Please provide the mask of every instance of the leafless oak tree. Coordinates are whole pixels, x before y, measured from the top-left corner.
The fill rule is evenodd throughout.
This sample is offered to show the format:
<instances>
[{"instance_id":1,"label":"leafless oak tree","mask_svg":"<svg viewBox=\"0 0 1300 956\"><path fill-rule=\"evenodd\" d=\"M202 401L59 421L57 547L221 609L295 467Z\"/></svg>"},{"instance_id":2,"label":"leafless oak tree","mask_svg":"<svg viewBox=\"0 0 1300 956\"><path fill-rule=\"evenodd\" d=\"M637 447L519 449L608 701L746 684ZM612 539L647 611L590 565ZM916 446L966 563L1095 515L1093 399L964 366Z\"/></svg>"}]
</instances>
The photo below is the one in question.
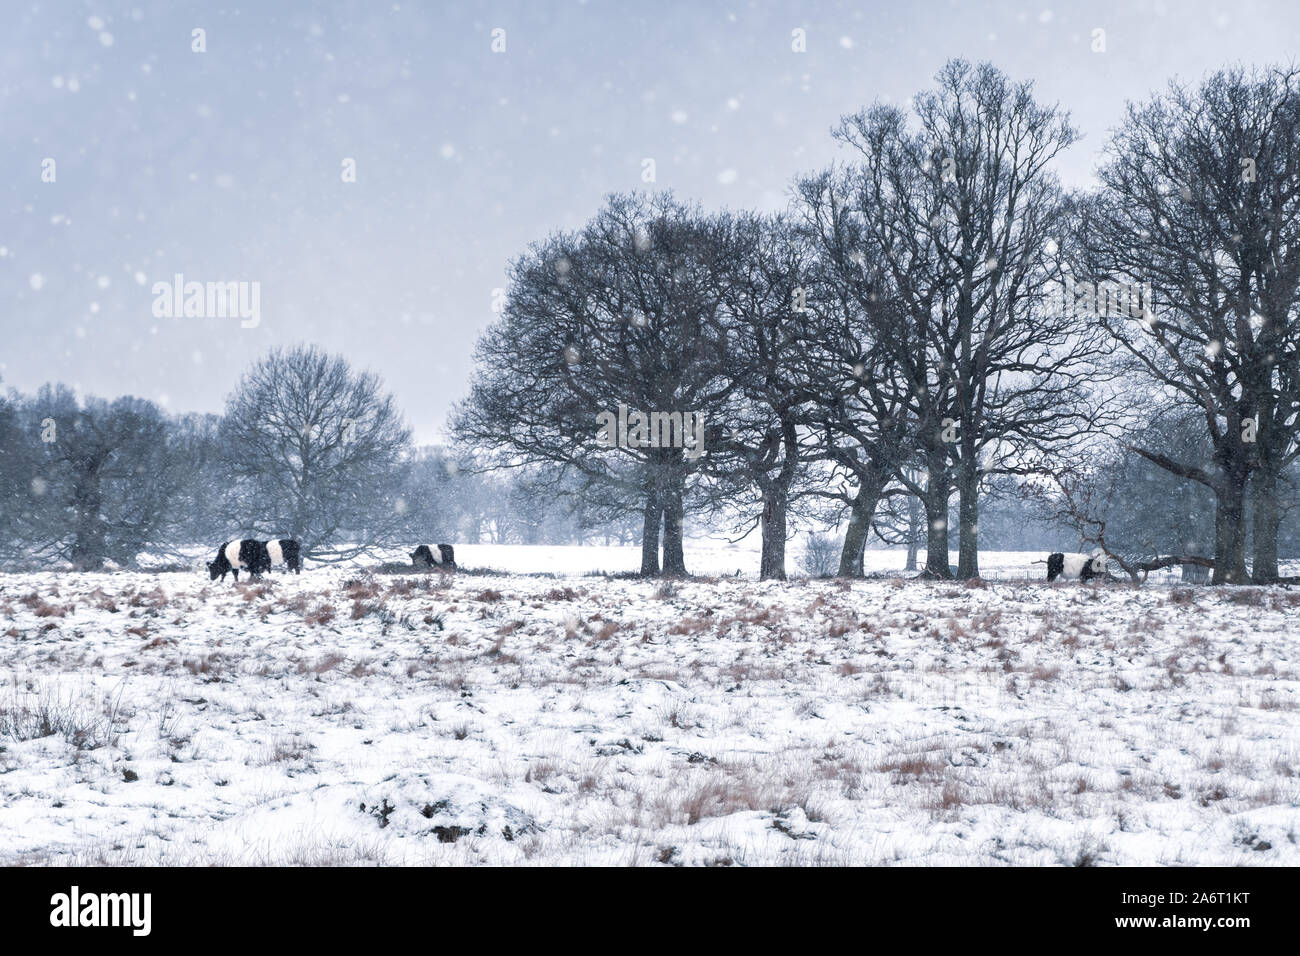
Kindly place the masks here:
<instances>
[{"instance_id":1,"label":"leafless oak tree","mask_svg":"<svg viewBox=\"0 0 1300 956\"><path fill-rule=\"evenodd\" d=\"M264 537L283 535L301 540L304 555L323 562L337 562L394 542L405 509L421 503L400 501L401 466L409 449L410 432L376 374L354 371L344 357L328 354L315 346L275 350L249 368L228 400L223 425L224 467L233 486L227 516L232 538L242 533Z\"/></svg>"}]
</instances>

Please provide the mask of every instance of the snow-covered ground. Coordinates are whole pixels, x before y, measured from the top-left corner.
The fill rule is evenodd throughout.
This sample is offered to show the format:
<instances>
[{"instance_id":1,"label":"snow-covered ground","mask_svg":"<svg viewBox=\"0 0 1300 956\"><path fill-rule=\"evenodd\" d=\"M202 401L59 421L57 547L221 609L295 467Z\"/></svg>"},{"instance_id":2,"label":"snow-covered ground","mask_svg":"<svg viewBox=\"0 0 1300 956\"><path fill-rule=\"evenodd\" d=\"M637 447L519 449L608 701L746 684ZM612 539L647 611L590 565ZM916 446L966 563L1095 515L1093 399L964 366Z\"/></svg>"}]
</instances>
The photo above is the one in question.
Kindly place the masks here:
<instances>
[{"instance_id":1,"label":"snow-covered ground","mask_svg":"<svg viewBox=\"0 0 1300 956\"><path fill-rule=\"evenodd\" d=\"M1300 864L1300 590L1055 585L1007 580L976 586L895 579L766 583L730 576L676 583L583 576L582 570L624 571L619 555L551 556L526 568L568 573L560 577L365 574L355 569L320 569L236 587L196 573L0 574L0 863L54 863L1029 864ZM457 546L461 564L522 569L528 553ZM691 570L730 575L737 565L723 547L712 560L688 551ZM1017 569L1042 555L989 555L985 567Z\"/></svg>"}]
</instances>

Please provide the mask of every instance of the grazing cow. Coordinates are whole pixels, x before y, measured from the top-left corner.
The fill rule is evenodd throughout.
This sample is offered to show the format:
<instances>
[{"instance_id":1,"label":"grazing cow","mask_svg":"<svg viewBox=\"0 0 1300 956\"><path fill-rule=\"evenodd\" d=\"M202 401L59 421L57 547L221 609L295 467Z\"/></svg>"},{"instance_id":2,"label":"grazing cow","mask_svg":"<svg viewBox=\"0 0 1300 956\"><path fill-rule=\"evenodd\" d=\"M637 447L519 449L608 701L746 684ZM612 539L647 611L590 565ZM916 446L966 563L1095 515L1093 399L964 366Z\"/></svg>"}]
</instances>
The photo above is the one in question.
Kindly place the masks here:
<instances>
[{"instance_id":1,"label":"grazing cow","mask_svg":"<svg viewBox=\"0 0 1300 956\"><path fill-rule=\"evenodd\" d=\"M258 577L265 570L270 569L270 559L266 543L252 539L243 539L224 543L220 546L216 559L207 563L210 579L214 580L220 577L223 581L227 572L231 572L237 583L240 568L248 571L250 577Z\"/></svg>"},{"instance_id":2,"label":"grazing cow","mask_svg":"<svg viewBox=\"0 0 1300 956\"><path fill-rule=\"evenodd\" d=\"M453 546L446 544L438 544L433 546L425 545L420 545L409 555L416 568L427 568L438 567L455 570L456 566Z\"/></svg>"},{"instance_id":3,"label":"grazing cow","mask_svg":"<svg viewBox=\"0 0 1300 956\"><path fill-rule=\"evenodd\" d=\"M1104 578L1107 573L1106 559L1102 551L1098 550L1090 554L1075 554L1051 553L1046 560L1047 570L1047 579L1050 583L1059 577L1064 581L1076 580L1086 582L1094 578Z\"/></svg>"},{"instance_id":4,"label":"grazing cow","mask_svg":"<svg viewBox=\"0 0 1300 956\"><path fill-rule=\"evenodd\" d=\"M269 561L268 567L277 565L284 564L296 574L300 573L301 566L300 549L300 542L293 539L273 539L266 542Z\"/></svg>"}]
</instances>

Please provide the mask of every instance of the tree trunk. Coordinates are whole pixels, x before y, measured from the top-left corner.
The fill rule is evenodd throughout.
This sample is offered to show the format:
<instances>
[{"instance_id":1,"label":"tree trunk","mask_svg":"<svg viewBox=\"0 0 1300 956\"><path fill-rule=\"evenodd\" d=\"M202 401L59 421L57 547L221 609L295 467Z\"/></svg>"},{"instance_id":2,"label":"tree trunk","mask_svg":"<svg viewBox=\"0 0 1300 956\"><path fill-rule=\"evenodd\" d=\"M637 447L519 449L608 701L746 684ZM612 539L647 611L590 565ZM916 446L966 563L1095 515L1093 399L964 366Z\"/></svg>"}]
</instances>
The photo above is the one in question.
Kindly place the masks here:
<instances>
[{"instance_id":1,"label":"tree trunk","mask_svg":"<svg viewBox=\"0 0 1300 956\"><path fill-rule=\"evenodd\" d=\"M75 514L74 533L68 559L79 569L85 570L102 568L104 560L106 547L106 530L101 516L102 500L98 469L94 468L83 473L77 477L73 495Z\"/></svg>"},{"instance_id":2,"label":"tree trunk","mask_svg":"<svg viewBox=\"0 0 1300 956\"><path fill-rule=\"evenodd\" d=\"M880 488L874 485L864 484L860 489L850 507L850 518L843 545L837 575L841 577L862 577L864 573L864 553L875 511L879 502Z\"/></svg>"},{"instance_id":3,"label":"tree trunk","mask_svg":"<svg viewBox=\"0 0 1300 956\"><path fill-rule=\"evenodd\" d=\"M665 493L663 512L663 574L673 576L686 576L683 547L683 522L684 516L682 483L680 475L672 475Z\"/></svg>"},{"instance_id":4,"label":"tree trunk","mask_svg":"<svg viewBox=\"0 0 1300 956\"><path fill-rule=\"evenodd\" d=\"M764 501L761 521L762 537L762 546L760 566L760 580L786 580L785 553L787 534L787 488L779 482L772 482L764 490Z\"/></svg>"},{"instance_id":5,"label":"tree trunk","mask_svg":"<svg viewBox=\"0 0 1300 956\"><path fill-rule=\"evenodd\" d=\"M762 551L760 563L760 580L776 579L786 580L785 553L787 538L787 520L790 488L796 473L799 459L798 432L791 418L784 415L781 428L783 457L781 466L774 477L761 483L764 501L762 520Z\"/></svg>"},{"instance_id":6,"label":"tree trunk","mask_svg":"<svg viewBox=\"0 0 1300 956\"><path fill-rule=\"evenodd\" d=\"M979 577L978 558L978 494L980 477L973 446L963 450L963 458L959 474L959 562L957 576L963 580Z\"/></svg>"},{"instance_id":7,"label":"tree trunk","mask_svg":"<svg viewBox=\"0 0 1300 956\"><path fill-rule=\"evenodd\" d=\"M917 571L917 561L920 542L922 510L920 501L916 496L908 494L906 501L908 534L907 545L907 555L904 572L913 572Z\"/></svg>"},{"instance_id":8,"label":"tree trunk","mask_svg":"<svg viewBox=\"0 0 1300 956\"><path fill-rule=\"evenodd\" d=\"M1272 468L1262 468L1253 474L1250 480L1251 499L1253 507L1253 547L1252 580L1256 583L1274 583L1279 579L1278 558L1278 538L1280 522L1280 512L1277 499L1278 475Z\"/></svg>"},{"instance_id":9,"label":"tree trunk","mask_svg":"<svg viewBox=\"0 0 1300 956\"><path fill-rule=\"evenodd\" d=\"M642 556L640 573L644 576L655 576L659 574L659 531L663 509L656 483L651 479L647 484L641 541Z\"/></svg>"},{"instance_id":10,"label":"tree trunk","mask_svg":"<svg viewBox=\"0 0 1300 956\"><path fill-rule=\"evenodd\" d=\"M951 482L946 470L931 468L929 472L924 503L927 528L927 559L922 573L923 577L947 579L952 577L949 564L948 541L948 504Z\"/></svg>"},{"instance_id":11,"label":"tree trunk","mask_svg":"<svg viewBox=\"0 0 1300 956\"><path fill-rule=\"evenodd\" d=\"M1230 471L1225 470L1224 483L1217 491L1215 524L1216 528L1215 563L1212 579L1213 584L1242 584L1248 581L1245 558L1246 548L1245 495L1246 476L1243 468Z\"/></svg>"}]
</instances>

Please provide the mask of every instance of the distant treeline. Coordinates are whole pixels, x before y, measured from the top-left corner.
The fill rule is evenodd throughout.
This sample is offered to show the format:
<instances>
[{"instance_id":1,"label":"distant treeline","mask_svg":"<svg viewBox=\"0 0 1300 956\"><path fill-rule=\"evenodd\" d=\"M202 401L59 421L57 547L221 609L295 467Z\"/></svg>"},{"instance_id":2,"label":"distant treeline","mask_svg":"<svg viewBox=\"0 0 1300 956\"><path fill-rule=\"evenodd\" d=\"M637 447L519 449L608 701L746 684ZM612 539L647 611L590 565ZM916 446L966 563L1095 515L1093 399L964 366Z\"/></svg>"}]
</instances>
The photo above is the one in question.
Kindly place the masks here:
<instances>
[{"instance_id":1,"label":"distant treeline","mask_svg":"<svg viewBox=\"0 0 1300 956\"><path fill-rule=\"evenodd\" d=\"M141 553L156 557L179 556L182 550L250 535L300 537L314 562L407 548L417 542L638 545L641 527L637 515L597 509L553 469L522 469L480 474L466 470L446 448L414 447L404 429L392 426L393 407L372 377L358 374L341 358L302 348L270 354L237 385L225 415L168 414L152 402L134 397L78 399L68 386L50 385L29 396L12 391L0 398L0 562L9 567L133 565ZM1138 457L1119 457L1096 471L1114 490L1104 512L1112 542L1133 552L1192 553L1213 539L1212 500L1204 490ZM986 550L1047 551L1085 546L1077 530L1059 519L1060 495L1035 493L1019 477L995 475L986 483L980 535ZM924 508L914 495L890 496L874 516L874 545L907 548L899 563L914 567L928 540ZM1300 555L1300 503L1289 473L1284 488L1283 550ZM1181 452L1195 437L1194 421L1179 431L1142 436L1149 446ZM801 519L799 526L839 551L832 509L820 519ZM716 519L710 530L740 532L744 527ZM821 565L804 560L803 568L834 573L836 561ZM802 553L809 540L792 532Z\"/></svg>"},{"instance_id":2,"label":"distant treeline","mask_svg":"<svg viewBox=\"0 0 1300 956\"><path fill-rule=\"evenodd\" d=\"M633 523L609 522L597 530L585 523L576 498L537 499L516 476L474 474L460 469L445 448L415 448L398 412L374 375L354 371L343 358L305 347L271 353L234 384L224 415L167 414L153 402L133 397L80 399L64 385L49 385L30 396L11 391L0 399L0 560L10 567L41 567L60 562L96 569L108 561L131 567L141 553L166 557L197 545L211 546L242 537L290 537L303 541L305 556L318 563L438 541L536 543L633 542Z\"/></svg>"}]
</instances>

